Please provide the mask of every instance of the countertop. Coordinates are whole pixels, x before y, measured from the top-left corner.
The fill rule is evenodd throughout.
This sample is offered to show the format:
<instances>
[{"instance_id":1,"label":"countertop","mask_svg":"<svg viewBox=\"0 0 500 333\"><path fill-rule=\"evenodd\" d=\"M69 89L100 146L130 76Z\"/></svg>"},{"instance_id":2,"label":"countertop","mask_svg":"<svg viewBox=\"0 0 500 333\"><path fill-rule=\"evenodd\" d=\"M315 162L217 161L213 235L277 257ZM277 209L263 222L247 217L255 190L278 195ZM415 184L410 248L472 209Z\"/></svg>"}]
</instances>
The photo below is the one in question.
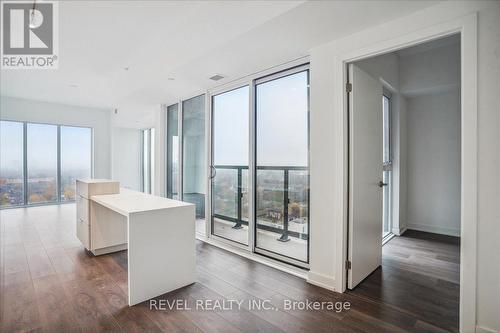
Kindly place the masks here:
<instances>
[{"instance_id":1,"label":"countertop","mask_svg":"<svg viewBox=\"0 0 500 333\"><path fill-rule=\"evenodd\" d=\"M91 200L114 211L127 216L131 213L150 211L162 209L189 206L194 206L194 204L152 195L123 188L120 188L120 194L97 195L91 196Z\"/></svg>"}]
</instances>

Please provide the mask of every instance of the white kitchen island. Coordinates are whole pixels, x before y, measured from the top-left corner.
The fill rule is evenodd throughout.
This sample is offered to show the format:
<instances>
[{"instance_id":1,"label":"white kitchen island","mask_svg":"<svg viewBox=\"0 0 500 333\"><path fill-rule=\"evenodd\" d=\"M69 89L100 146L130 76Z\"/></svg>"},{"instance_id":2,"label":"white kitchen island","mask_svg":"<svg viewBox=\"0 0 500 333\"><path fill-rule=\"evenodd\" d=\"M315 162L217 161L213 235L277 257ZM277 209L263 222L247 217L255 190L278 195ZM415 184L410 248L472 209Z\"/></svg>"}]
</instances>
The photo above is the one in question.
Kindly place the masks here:
<instances>
[{"instance_id":1,"label":"white kitchen island","mask_svg":"<svg viewBox=\"0 0 500 333\"><path fill-rule=\"evenodd\" d=\"M116 230L117 238L123 237L123 231L119 226L120 222L126 224L126 246L128 250L128 302L130 306L190 284L195 282L195 206L191 204L146 194L121 188L118 194L91 195L89 199L90 211L90 226L95 229L91 233L97 241L116 238L112 230L107 230L111 224ZM114 249L118 245L114 239L107 249ZM112 252L108 250L101 253Z\"/></svg>"}]
</instances>

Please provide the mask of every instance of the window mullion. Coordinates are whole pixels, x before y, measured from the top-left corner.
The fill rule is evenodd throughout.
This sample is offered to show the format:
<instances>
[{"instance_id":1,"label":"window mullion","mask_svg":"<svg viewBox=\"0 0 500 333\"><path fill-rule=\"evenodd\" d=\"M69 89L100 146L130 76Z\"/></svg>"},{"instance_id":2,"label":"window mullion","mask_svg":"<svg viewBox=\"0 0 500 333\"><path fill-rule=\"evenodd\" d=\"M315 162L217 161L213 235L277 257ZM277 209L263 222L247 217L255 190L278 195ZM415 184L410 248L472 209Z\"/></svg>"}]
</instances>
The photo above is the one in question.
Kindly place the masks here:
<instances>
[{"instance_id":1,"label":"window mullion","mask_svg":"<svg viewBox=\"0 0 500 333\"><path fill-rule=\"evenodd\" d=\"M57 202L61 202L61 174L61 127L59 124L57 127L57 180L56 178L57 186Z\"/></svg>"},{"instance_id":2,"label":"window mullion","mask_svg":"<svg viewBox=\"0 0 500 333\"><path fill-rule=\"evenodd\" d=\"M28 171L27 158L27 123L23 121L23 192L24 190L23 195L24 205L28 205L28 174L27 169Z\"/></svg>"}]
</instances>

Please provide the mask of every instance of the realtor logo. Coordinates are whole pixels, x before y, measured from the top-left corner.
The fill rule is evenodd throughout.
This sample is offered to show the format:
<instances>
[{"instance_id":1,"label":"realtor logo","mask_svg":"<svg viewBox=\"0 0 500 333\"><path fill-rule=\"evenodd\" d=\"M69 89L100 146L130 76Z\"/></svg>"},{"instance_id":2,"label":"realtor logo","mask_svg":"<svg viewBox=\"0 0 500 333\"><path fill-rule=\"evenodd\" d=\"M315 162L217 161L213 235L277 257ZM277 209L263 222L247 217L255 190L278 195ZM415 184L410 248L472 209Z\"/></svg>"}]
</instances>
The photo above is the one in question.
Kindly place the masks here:
<instances>
[{"instance_id":1,"label":"realtor logo","mask_svg":"<svg viewBox=\"0 0 500 333\"><path fill-rule=\"evenodd\" d=\"M57 3L46 1L42 2L14 1L2 1L2 40L1 65L2 69L53 69L57 68L58 62L58 40Z\"/></svg>"}]
</instances>

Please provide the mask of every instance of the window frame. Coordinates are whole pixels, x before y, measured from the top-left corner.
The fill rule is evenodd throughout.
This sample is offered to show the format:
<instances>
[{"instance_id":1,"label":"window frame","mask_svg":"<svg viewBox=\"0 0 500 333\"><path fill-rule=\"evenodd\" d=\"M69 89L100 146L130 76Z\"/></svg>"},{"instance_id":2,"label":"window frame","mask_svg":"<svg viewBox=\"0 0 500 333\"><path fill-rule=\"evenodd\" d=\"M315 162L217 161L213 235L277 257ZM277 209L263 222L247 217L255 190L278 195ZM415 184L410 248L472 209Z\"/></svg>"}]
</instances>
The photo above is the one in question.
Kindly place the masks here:
<instances>
[{"instance_id":1,"label":"window frame","mask_svg":"<svg viewBox=\"0 0 500 333\"><path fill-rule=\"evenodd\" d=\"M178 186L182 189L183 173L183 155L182 142L183 138L182 123L183 111L182 102L197 96L205 94L205 126L206 160L206 178L207 176L205 203L205 233L196 233L197 238L212 242L221 246L227 246L237 251L241 249L250 254L269 259L277 264L292 270L299 269L309 270L311 248L310 235L310 213L311 209L310 192L310 145L311 141L310 132L310 91L311 73L309 56L305 56L289 62L236 79L179 99L163 105L163 110L166 117L166 108L178 103L179 118L178 123L179 129L178 134L180 138ZM308 200L308 229L307 262L300 261L292 258L262 251L255 251L255 231L249 232L248 246L213 234L211 221L212 213L212 192L211 167L213 163L213 141L212 137L213 131L212 114L213 110L213 97L248 85L250 90L249 103L249 141L248 190L250 194L248 199L249 209L248 226L249 230L255 229L255 198L256 194L255 187L255 163L256 141L255 96L256 84L262 83L300 72L308 70L308 161L307 169L309 189L307 194ZM167 188L167 178L165 174L165 197ZM169 153L165 148L164 153Z\"/></svg>"},{"instance_id":2,"label":"window frame","mask_svg":"<svg viewBox=\"0 0 500 333\"><path fill-rule=\"evenodd\" d=\"M69 124L57 124L46 122L23 121L6 119L0 119L2 121L14 122L23 124L23 205L7 206L0 206L0 210L41 206L56 205L71 203L73 203L77 200L61 200L61 142L61 127L72 127L85 128L90 130L91 149L90 158L91 161L90 166L91 179L94 177L94 128L89 126L85 126ZM49 202L37 203L28 203L28 144L27 139L28 133L28 124L43 125L51 125L57 127L57 168L56 183L57 187L56 190L57 200Z\"/></svg>"},{"instance_id":3,"label":"window frame","mask_svg":"<svg viewBox=\"0 0 500 333\"><path fill-rule=\"evenodd\" d=\"M253 195L253 217L254 221L253 228L253 252L274 259L302 268L309 268L310 258L310 64L306 63L255 79L253 85L253 108L251 112L254 118L251 130L253 133L253 143L254 147L253 152L253 186L254 190ZM258 168L257 163L257 123L257 85L280 79L289 76L302 72L307 72L307 134L308 141L307 144L307 194L307 233L308 237L307 242L307 260L303 261L292 257L261 248L257 247L257 172Z\"/></svg>"}]
</instances>

